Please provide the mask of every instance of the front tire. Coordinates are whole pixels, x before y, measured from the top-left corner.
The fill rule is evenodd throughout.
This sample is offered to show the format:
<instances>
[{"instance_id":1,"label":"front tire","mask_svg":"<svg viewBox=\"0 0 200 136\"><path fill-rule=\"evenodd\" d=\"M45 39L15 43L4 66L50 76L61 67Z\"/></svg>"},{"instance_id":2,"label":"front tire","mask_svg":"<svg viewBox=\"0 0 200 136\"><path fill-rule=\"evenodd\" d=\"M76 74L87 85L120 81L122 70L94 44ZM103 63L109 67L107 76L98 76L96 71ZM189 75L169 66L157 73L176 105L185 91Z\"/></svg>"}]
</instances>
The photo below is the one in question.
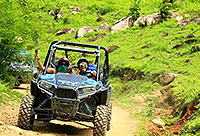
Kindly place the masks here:
<instances>
[{"instance_id":1,"label":"front tire","mask_svg":"<svg viewBox=\"0 0 200 136\"><path fill-rule=\"evenodd\" d=\"M23 97L22 102L20 106L20 108L18 118L18 126L23 129L30 130L32 129L34 123L35 115L33 109L34 100L34 96L30 95L27 95Z\"/></svg>"},{"instance_id":2,"label":"front tire","mask_svg":"<svg viewBox=\"0 0 200 136\"><path fill-rule=\"evenodd\" d=\"M108 107L108 119L107 117L108 121L107 126L107 130L108 132L111 128L111 124L112 110L112 103L110 101L107 107Z\"/></svg>"},{"instance_id":3,"label":"front tire","mask_svg":"<svg viewBox=\"0 0 200 136\"><path fill-rule=\"evenodd\" d=\"M96 110L94 122L93 121L94 125L93 136L105 136L106 134L107 126L107 122L108 110L106 105L99 105Z\"/></svg>"}]
</instances>

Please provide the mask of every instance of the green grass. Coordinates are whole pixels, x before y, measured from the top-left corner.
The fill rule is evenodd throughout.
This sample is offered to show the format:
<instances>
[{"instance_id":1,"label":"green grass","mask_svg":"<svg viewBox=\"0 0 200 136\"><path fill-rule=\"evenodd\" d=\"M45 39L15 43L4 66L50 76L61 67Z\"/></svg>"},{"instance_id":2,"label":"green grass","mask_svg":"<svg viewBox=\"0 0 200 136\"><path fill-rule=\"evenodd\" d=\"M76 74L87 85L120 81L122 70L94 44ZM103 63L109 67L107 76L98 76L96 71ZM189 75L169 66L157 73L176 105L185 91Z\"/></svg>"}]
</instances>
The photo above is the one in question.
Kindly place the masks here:
<instances>
[{"instance_id":1,"label":"green grass","mask_svg":"<svg viewBox=\"0 0 200 136\"><path fill-rule=\"evenodd\" d=\"M3 102L13 101L20 102L22 97L23 97L23 94L22 94L18 92L12 91L8 86L8 84L3 83L5 82L0 81L0 105L3 104L5 103Z\"/></svg>"}]
</instances>

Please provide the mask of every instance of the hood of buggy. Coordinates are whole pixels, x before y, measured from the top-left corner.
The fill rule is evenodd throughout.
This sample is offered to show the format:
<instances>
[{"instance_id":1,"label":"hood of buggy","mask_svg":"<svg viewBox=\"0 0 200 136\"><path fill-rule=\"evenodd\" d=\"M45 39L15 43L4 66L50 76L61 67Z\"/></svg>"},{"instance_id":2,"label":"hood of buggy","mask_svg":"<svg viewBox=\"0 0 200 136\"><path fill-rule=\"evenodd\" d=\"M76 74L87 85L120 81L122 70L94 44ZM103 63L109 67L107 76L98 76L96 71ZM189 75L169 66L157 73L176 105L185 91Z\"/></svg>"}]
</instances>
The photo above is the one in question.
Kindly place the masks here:
<instances>
[{"instance_id":1,"label":"hood of buggy","mask_svg":"<svg viewBox=\"0 0 200 136\"><path fill-rule=\"evenodd\" d=\"M43 80L56 85L67 86L73 87L77 88L75 87L86 86L95 86L100 83L100 81L98 82L93 79L91 79L85 76L81 75L72 74L64 73L58 73L56 74L44 74L46 75L40 74L39 76L40 80Z\"/></svg>"}]
</instances>

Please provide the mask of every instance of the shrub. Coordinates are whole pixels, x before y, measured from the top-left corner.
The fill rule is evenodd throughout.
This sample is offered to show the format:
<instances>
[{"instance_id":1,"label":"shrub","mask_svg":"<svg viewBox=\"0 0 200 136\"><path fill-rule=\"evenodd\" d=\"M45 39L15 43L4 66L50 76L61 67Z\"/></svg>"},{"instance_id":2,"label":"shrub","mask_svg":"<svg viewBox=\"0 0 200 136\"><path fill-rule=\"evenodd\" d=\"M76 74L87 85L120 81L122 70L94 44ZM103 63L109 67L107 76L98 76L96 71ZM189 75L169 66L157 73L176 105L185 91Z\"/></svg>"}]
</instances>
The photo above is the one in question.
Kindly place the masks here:
<instances>
[{"instance_id":1,"label":"shrub","mask_svg":"<svg viewBox=\"0 0 200 136\"><path fill-rule=\"evenodd\" d=\"M109 5L110 6L102 5L93 4L93 5L88 8L93 12L96 12L97 14L104 15L115 10L115 8L114 7Z\"/></svg>"},{"instance_id":2,"label":"shrub","mask_svg":"<svg viewBox=\"0 0 200 136\"><path fill-rule=\"evenodd\" d=\"M173 5L176 0L163 0L159 6L159 11L161 15L162 19L166 20L167 18L171 17L171 15L169 11L173 8Z\"/></svg>"},{"instance_id":3,"label":"shrub","mask_svg":"<svg viewBox=\"0 0 200 136\"><path fill-rule=\"evenodd\" d=\"M129 12L128 16L132 16L133 20L134 21L138 20L137 19L140 15L140 13L141 9L139 3L140 5L141 0L134 0L134 1L131 6L129 10L131 11Z\"/></svg>"},{"instance_id":4,"label":"shrub","mask_svg":"<svg viewBox=\"0 0 200 136\"><path fill-rule=\"evenodd\" d=\"M1 64L0 71L0 78L5 80L5 82L11 82L15 80L10 80L15 77L15 73L11 72L10 73L10 69L9 65L13 58L15 54L25 47L26 43L35 42L37 42L40 34L39 28L40 30L39 24L40 22L36 20L38 20L37 15L33 13L32 8L32 7L28 5L29 3L25 1L11 1L3 0L0 2L1 6L0 27L0 66Z\"/></svg>"}]
</instances>

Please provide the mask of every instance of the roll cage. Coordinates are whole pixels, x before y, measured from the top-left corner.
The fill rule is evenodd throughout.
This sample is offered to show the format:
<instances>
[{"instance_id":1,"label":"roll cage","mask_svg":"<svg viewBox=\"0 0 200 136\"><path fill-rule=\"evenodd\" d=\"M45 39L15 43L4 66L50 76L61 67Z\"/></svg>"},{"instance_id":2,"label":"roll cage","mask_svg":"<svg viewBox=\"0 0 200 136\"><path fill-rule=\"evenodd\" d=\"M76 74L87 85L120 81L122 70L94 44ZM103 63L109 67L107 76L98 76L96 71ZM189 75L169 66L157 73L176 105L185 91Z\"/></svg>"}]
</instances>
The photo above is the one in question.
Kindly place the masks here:
<instances>
[{"instance_id":1,"label":"roll cage","mask_svg":"<svg viewBox=\"0 0 200 136\"><path fill-rule=\"evenodd\" d=\"M65 52L66 57L68 58L68 51L79 52L91 54L95 54L96 56L95 64L97 67L97 82L100 78L100 50L104 50L105 54L105 58L103 66L103 81L102 79L103 84L108 84L109 70L109 58L107 49L102 46L94 45L85 44L69 42L65 41L53 41L50 46L43 66L45 67L45 69L43 73L45 76L47 69L48 65L49 66L51 59L51 55L52 57L52 61L54 64L55 60L55 56L56 50L64 50ZM95 49L95 50L86 49L82 48L76 48L79 47L85 47ZM67 45L75 46L77 47L67 47ZM63 44L65 46L59 46Z\"/></svg>"}]
</instances>

